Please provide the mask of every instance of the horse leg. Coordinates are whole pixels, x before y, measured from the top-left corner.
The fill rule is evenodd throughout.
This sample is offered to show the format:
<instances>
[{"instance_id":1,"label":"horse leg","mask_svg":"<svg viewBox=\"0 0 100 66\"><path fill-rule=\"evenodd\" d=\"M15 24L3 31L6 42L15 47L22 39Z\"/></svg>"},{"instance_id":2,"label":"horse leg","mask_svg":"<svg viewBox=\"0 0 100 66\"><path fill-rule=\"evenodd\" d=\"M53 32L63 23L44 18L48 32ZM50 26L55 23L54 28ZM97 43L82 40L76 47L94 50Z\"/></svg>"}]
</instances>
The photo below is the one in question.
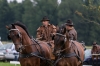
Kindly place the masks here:
<instances>
[{"instance_id":1,"label":"horse leg","mask_svg":"<svg viewBox=\"0 0 100 66\"><path fill-rule=\"evenodd\" d=\"M99 59L100 61L100 54L98 57L98 66L100 66Z\"/></svg>"},{"instance_id":2,"label":"horse leg","mask_svg":"<svg viewBox=\"0 0 100 66\"><path fill-rule=\"evenodd\" d=\"M20 64L22 66L27 66L26 63L25 59L23 58L19 58Z\"/></svg>"},{"instance_id":3,"label":"horse leg","mask_svg":"<svg viewBox=\"0 0 100 66\"><path fill-rule=\"evenodd\" d=\"M39 66L52 66L50 62L49 64L49 61L45 60L41 60L41 65Z\"/></svg>"},{"instance_id":4,"label":"horse leg","mask_svg":"<svg viewBox=\"0 0 100 66\"><path fill-rule=\"evenodd\" d=\"M77 66L83 66L83 63L81 63Z\"/></svg>"},{"instance_id":5,"label":"horse leg","mask_svg":"<svg viewBox=\"0 0 100 66\"><path fill-rule=\"evenodd\" d=\"M94 66L94 56L92 56L92 65Z\"/></svg>"},{"instance_id":6,"label":"horse leg","mask_svg":"<svg viewBox=\"0 0 100 66\"><path fill-rule=\"evenodd\" d=\"M61 61L57 63L56 66L73 66L75 65L71 65L67 62Z\"/></svg>"},{"instance_id":7,"label":"horse leg","mask_svg":"<svg viewBox=\"0 0 100 66\"><path fill-rule=\"evenodd\" d=\"M96 56L96 66L98 66L98 56Z\"/></svg>"}]
</instances>

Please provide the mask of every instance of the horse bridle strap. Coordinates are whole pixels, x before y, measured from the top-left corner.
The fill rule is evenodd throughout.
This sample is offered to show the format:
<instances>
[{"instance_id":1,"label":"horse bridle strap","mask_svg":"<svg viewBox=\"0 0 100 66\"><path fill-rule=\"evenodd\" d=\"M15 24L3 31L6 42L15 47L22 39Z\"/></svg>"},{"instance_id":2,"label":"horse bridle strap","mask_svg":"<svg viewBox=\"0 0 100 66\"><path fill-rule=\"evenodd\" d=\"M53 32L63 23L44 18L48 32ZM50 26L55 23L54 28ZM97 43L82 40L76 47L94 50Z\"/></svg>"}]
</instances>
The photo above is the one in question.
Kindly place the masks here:
<instances>
[{"instance_id":1,"label":"horse bridle strap","mask_svg":"<svg viewBox=\"0 0 100 66\"><path fill-rule=\"evenodd\" d=\"M65 58L76 57L77 59L77 57L76 53L67 53L65 54L60 57L55 61L54 66L56 66L56 65L61 59Z\"/></svg>"},{"instance_id":2,"label":"horse bridle strap","mask_svg":"<svg viewBox=\"0 0 100 66\"><path fill-rule=\"evenodd\" d=\"M17 29L10 29L9 32L15 30L20 31Z\"/></svg>"},{"instance_id":3,"label":"horse bridle strap","mask_svg":"<svg viewBox=\"0 0 100 66\"><path fill-rule=\"evenodd\" d=\"M42 56L41 56L39 52L31 52L33 53L23 54L19 54L19 58L27 58L35 56L43 60L46 60L51 62L51 60L46 58Z\"/></svg>"},{"instance_id":4,"label":"horse bridle strap","mask_svg":"<svg viewBox=\"0 0 100 66\"><path fill-rule=\"evenodd\" d=\"M64 58L66 58L75 56L76 57L77 56L76 53L67 53L61 56Z\"/></svg>"},{"instance_id":5,"label":"horse bridle strap","mask_svg":"<svg viewBox=\"0 0 100 66\"><path fill-rule=\"evenodd\" d=\"M23 54L19 54L19 57L22 58L27 58L31 57L35 55L36 56L40 54L37 52L33 52L31 53Z\"/></svg>"},{"instance_id":6,"label":"horse bridle strap","mask_svg":"<svg viewBox=\"0 0 100 66\"><path fill-rule=\"evenodd\" d=\"M72 45L73 43L76 47L78 52L78 56L76 53L74 49L73 49L75 53L77 58L78 58L79 62L80 60L82 64L82 61L80 57L80 55L78 50L79 50L73 41L72 40Z\"/></svg>"},{"instance_id":7,"label":"horse bridle strap","mask_svg":"<svg viewBox=\"0 0 100 66\"><path fill-rule=\"evenodd\" d=\"M65 35L58 33L55 34L65 37Z\"/></svg>"}]
</instances>

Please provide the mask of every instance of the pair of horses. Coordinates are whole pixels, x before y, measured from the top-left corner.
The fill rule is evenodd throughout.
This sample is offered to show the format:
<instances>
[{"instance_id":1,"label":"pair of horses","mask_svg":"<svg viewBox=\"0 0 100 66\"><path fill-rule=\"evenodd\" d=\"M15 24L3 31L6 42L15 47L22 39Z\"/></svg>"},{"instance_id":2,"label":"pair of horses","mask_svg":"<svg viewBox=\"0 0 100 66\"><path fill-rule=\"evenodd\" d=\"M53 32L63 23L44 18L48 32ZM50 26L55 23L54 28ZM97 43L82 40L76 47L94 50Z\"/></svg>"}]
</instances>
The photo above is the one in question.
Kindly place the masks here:
<instances>
[{"instance_id":1,"label":"pair of horses","mask_svg":"<svg viewBox=\"0 0 100 66\"><path fill-rule=\"evenodd\" d=\"M49 45L45 42L39 42L34 39L31 38L26 28L23 24L19 23L15 23L7 26L5 27L7 28L9 32L8 39L11 39L15 45L16 52L17 50L19 53L19 59L21 66L50 66L51 63L52 65L51 59L52 51ZM58 33L57 32L54 38L54 46L55 44L53 53L55 56L55 64L54 62L53 66L82 66L82 64L84 57L84 49L83 47L79 42L75 41L70 41L67 33L63 33L66 31L62 31L64 30L59 28Z\"/></svg>"}]
</instances>

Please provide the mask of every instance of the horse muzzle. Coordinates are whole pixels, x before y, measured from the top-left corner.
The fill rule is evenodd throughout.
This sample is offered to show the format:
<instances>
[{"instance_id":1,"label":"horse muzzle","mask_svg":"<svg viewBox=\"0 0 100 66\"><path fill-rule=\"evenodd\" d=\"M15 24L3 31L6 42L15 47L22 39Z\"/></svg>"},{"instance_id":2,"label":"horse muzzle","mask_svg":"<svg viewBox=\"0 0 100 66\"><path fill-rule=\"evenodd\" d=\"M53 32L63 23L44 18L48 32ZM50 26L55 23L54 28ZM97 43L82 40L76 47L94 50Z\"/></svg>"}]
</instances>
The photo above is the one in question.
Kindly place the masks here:
<instances>
[{"instance_id":1,"label":"horse muzzle","mask_svg":"<svg viewBox=\"0 0 100 66\"><path fill-rule=\"evenodd\" d=\"M18 47L19 48L15 51L19 52L23 52L21 51L25 48L22 46Z\"/></svg>"}]
</instances>

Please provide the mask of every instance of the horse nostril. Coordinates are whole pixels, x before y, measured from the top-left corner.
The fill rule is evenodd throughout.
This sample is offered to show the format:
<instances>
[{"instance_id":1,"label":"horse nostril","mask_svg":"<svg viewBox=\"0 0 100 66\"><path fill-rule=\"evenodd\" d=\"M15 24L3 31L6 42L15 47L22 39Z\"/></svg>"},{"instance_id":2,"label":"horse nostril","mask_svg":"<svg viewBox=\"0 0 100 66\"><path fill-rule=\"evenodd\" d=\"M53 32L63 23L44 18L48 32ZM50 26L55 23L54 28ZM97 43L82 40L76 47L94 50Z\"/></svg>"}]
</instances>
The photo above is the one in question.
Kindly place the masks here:
<instances>
[{"instance_id":1,"label":"horse nostril","mask_svg":"<svg viewBox=\"0 0 100 66\"><path fill-rule=\"evenodd\" d=\"M21 50L21 48L18 48L18 50Z\"/></svg>"},{"instance_id":2,"label":"horse nostril","mask_svg":"<svg viewBox=\"0 0 100 66\"><path fill-rule=\"evenodd\" d=\"M15 51L20 52L21 51L21 47L20 47Z\"/></svg>"},{"instance_id":3,"label":"horse nostril","mask_svg":"<svg viewBox=\"0 0 100 66\"><path fill-rule=\"evenodd\" d=\"M16 49L17 52L19 52L19 49Z\"/></svg>"}]
</instances>

